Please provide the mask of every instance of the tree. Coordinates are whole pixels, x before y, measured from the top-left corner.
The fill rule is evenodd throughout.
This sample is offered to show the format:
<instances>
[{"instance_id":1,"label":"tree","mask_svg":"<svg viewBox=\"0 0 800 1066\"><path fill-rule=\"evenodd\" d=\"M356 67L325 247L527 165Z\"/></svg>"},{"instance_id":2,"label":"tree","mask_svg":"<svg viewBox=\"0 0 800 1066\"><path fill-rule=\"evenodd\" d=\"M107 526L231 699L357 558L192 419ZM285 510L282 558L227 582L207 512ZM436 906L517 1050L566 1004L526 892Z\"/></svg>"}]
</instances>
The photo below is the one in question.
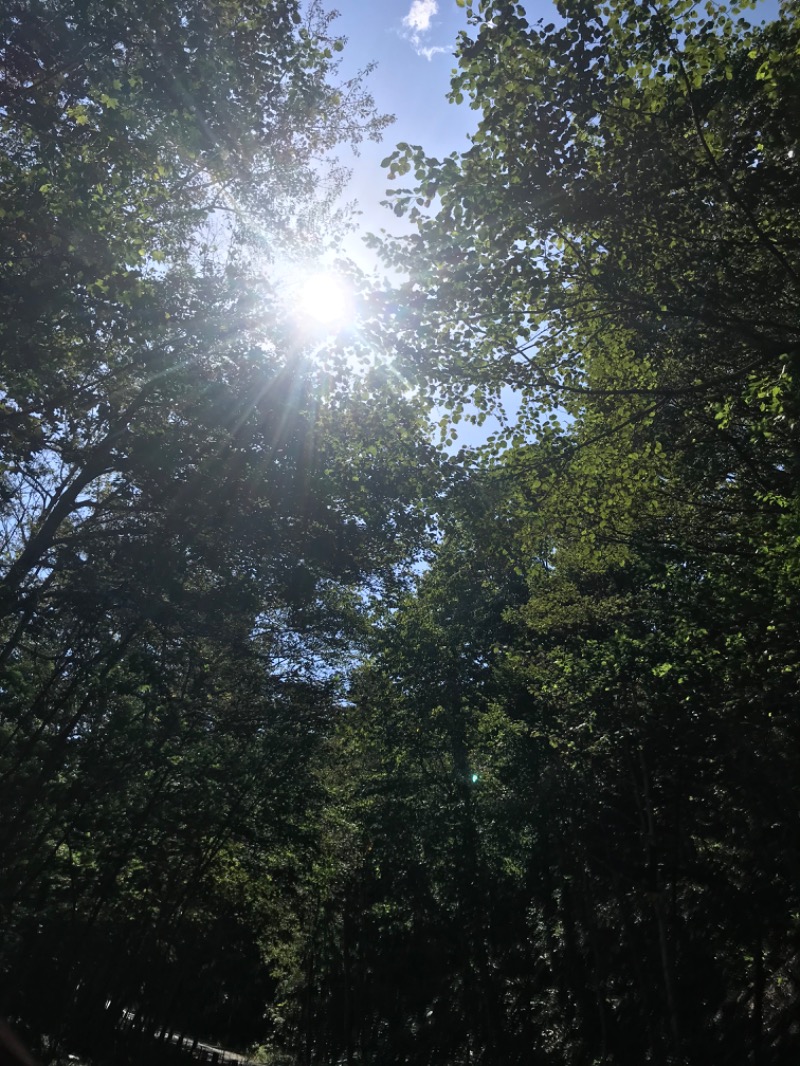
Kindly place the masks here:
<instances>
[{"instance_id":1,"label":"tree","mask_svg":"<svg viewBox=\"0 0 800 1066\"><path fill-rule=\"evenodd\" d=\"M344 123L354 139L381 127L367 115L370 100L354 90L344 113L339 90L328 82L333 47L324 23L296 30L301 16L291 7L188 4L177 11L120 7L112 20L95 8L21 7L7 16L4 139L5 182L10 204L4 213L7 284L4 288L7 355L4 382L8 495L16 504L3 591L7 611L18 610L37 574L90 521L106 526L115 506L163 509L166 497L177 512L183 496L196 508L204 484L203 465L230 466L236 478L254 477L253 464L267 447L289 453L293 494L303 492L302 452L311 427L308 406L332 387L297 356L303 340L294 336L271 283L257 276L302 223L301 211L318 211L312 172L315 157L326 150ZM255 229L266 260L254 265L243 241ZM206 230L217 225L216 251ZM322 240L308 227L305 242Z\"/></svg>"},{"instance_id":2,"label":"tree","mask_svg":"<svg viewBox=\"0 0 800 1066\"><path fill-rule=\"evenodd\" d=\"M796 331L797 237L794 210L798 181L792 125L798 90L792 62L798 28L795 6L784 6L781 19L759 29L715 6L700 16L690 3L633 10L628 4L564 6L559 25L528 27L520 4L485 3L472 16L477 32L462 39L451 99L469 99L484 115L467 153L440 161L404 144L387 161L391 174L415 173L417 188L395 190L394 208L417 218L418 232L384 251L411 278L402 295L411 311L398 326L408 368L458 414L468 397L480 411L496 404L503 389L512 389L520 410L516 432L538 436L545 421L569 415L580 438L581 465L602 518L629 513L633 487L644 479L669 480L655 453L681 450L689 463L696 441L710 442L696 468L720 513L771 513L775 537L770 546L786 567L794 520ZM731 523L723 518L722 539L731 537Z\"/></svg>"},{"instance_id":3,"label":"tree","mask_svg":"<svg viewBox=\"0 0 800 1066\"><path fill-rule=\"evenodd\" d=\"M501 1055L484 1029L472 1049L485 1061L529 1061L531 1042L542 1061L607 1062L781 1062L796 1052L790 1017L797 1001L794 871L798 861L789 812L795 808L796 654L787 637L796 614L797 258L795 146L797 10L786 4L779 20L759 28L718 7L564 4L558 25L530 27L517 3L481 3L471 12L475 33L462 38L452 99L469 98L483 116L468 152L438 161L416 146L401 145L386 163L395 176L413 171L417 186L392 193L395 210L414 217L418 232L383 249L410 280L390 297L408 310L394 319L403 366L459 420L470 401L477 421L513 392L520 411L497 448L490 439L476 476L507 486L493 512L504 554L528 588L498 610L507 639L499 650L481 625L447 628L426 675L413 655L403 669L385 666L411 721L424 722L429 693L447 684L450 636L488 669L487 687L517 744L484 754L517 802L505 862L522 869L511 898L518 940L531 947L515 975L510 953L494 955L507 1044ZM407 612L430 620L429 581L443 580L450 619L472 604L470 592L444 573L452 556L478 569L498 545L484 530L471 543L455 537ZM473 719L469 697L454 710L465 730ZM510 1010L514 987L526 989L517 1012ZM431 829L441 848L448 829Z\"/></svg>"},{"instance_id":4,"label":"tree","mask_svg":"<svg viewBox=\"0 0 800 1066\"><path fill-rule=\"evenodd\" d=\"M330 152L384 128L359 80L337 84L336 55L344 45L315 5L304 16L295 3L190 1L170 5L33 0L5 8L0 25L0 164L2 265L0 388L3 522L0 592L0 787L3 797L4 1007L42 1033L108 1054L106 1029L132 1010L136 1028L199 1026L220 1039L236 1028L258 1038L280 922L269 915L288 909L305 846L301 825L314 795L305 767L330 726L336 704L336 674L360 634L368 584L393 586L429 522L418 501L438 485L438 462L427 442L422 413L378 372L354 373L346 338L316 358L321 341L298 322L284 296L286 263L310 260L335 239L342 172ZM237 958L251 979L253 995L232 987Z\"/></svg>"}]
</instances>

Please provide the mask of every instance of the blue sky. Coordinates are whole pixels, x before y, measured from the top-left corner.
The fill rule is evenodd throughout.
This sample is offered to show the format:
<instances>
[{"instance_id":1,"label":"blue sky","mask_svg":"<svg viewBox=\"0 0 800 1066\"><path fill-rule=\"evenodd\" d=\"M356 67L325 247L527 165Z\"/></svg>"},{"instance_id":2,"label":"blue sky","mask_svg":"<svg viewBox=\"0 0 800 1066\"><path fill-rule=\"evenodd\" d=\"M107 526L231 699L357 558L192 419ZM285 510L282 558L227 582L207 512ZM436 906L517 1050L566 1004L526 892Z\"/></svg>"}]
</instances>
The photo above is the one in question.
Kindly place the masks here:
<instances>
[{"instance_id":1,"label":"blue sky","mask_svg":"<svg viewBox=\"0 0 800 1066\"><path fill-rule=\"evenodd\" d=\"M465 10L453 0L332 0L340 14L332 29L348 39L343 55L342 73L346 76L374 61L379 65L367 81L379 111L397 116L381 145L363 145L360 158L353 161L353 176L347 199L359 201L362 229L376 232L382 228L398 233L403 225L388 211L379 207L388 183L379 163L401 140L422 145L429 154L440 156L467 147L467 135L474 127L478 116L467 105L456 107L445 100L454 63L453 51L459 31L467 27ZM535 0L527 5L529 18L550 17L555 7L547 0ZM372 258L361 251L359 241L348 241L347 252L364 265L372 264Z\"/></svg>"},{"instance_id":2,"label":"blue sky","mask_svg":"<svg viewBox=\"0 0 800 1066\"><path fill-rule=\"evenodd\" d=\"M408 224L380 205L388 183L380 163L400 141L421 145L429 155L441 156L467 148L469 134L475 127L480 116L466 104L457 106L447 102L451 74L456 64L453 53L460 30L468 28L465 10L453 0L341 0L335 6L341 14L331 29L348 38L343 55L342 74L348 76L373 61L379 64L367 82L379 111L396 115L396 121L386 131L382 145L366 144L353 164L353 176L346 199L357 201L360 212L359 231L376 233L383 229L395 235L408 230ZM462 445L480 446L500 424L491 416L481 428L464 421L455 429L455 449ZM373 254L364 248L358 231L345 242L344 252L366 270L385 271ZM530 0L525 4L529 21L551 21L557 13L551 0ZM503 396L507 412L512 417L518 403L508 389ZM436 410L434 421L444 412Z\"/></svg>"},{"instance_id":3,"label":"blue sky","mask_svg":"<svg viewBox=\"0 0 800 1066\"><path fill-rule=\"evenodd\" d=\"M367 82L379 112L395 114L396 120L387 130L382 143L362 145L360 157L352 161L353 176L345 199L358 202L360 232L380 232L383 228L394 235L408 230L408 224L380 205L389 182L379 163L402 141L422 145L428 154L439 156L467 148L469 132L475 128L479 115L466 104L457 107L446 100L455 61L453 53L459 31L467 28L466 12L453 0L333 0L340 15L331 29L347 38L341 71L347 77L374 61L378 64ZM364 248L358 231L345 242L344 252L364 269L384 272L373 254ZM464 422L458 427L457 444L479 445L496 426L491 418L481 430ZM529 20L552 19L556 9L550 0L531 0L526 5ZM511 411L516 404L510 395L505 398Z\"/></svg>"}]
</instances>

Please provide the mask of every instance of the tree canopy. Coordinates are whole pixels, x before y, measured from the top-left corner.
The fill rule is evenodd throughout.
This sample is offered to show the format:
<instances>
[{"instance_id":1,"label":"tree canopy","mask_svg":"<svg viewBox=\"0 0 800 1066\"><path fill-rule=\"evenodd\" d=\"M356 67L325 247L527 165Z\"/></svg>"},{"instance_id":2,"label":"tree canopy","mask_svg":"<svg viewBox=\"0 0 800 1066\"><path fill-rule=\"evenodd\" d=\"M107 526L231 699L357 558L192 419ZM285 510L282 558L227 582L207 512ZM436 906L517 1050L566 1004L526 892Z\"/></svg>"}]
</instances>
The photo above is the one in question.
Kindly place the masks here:
<instances>
[{"instance_id":1,"label":"tree canopy","mask_svg":"<svg viewBox=\"0 0 800 1066\"><path fill-rule=\"evenodd\" d=\"M379 373L348 374L349 353L314 359L318 340L295 316L284 294L287 265L312 261L334 237L341 170L331 153L339 144L378 135L385 124L360 82L338 83L335 54L343 47L321 10L283 3L89 4L53 1L9 5L2 15L3 76L0 85L2 280L0 286L3 542L0 769L2 795L3 1009L58 1045L63 1039L98 1050L126 1012L134 1029L167 1026L239 1042L259 1037L275 948L269 929L285 929L277 911L288 908L308 844L304 824L315 799L308 766L330 727L339 698L336 677L360 637L369 584L390 590L427 529L424 497L438 490L437 459L422 430L424 415Z\"/></svg>"},{"instance_id":2,"label":"tree canopy","mask_svg":"<svg viewBox=\"0 0 800 1066\"><path fill-rule=\"evenodd\" d=\"M284 271L337 239L338 144L380 134L385 124L360 83L337 84L338 39L326 14L284 3L201 0L163 5L25 0L2 15L0 101L2 583L0 587L0 803L2 807L0 1006L50 1058L76 1049L101 1064L132 1054L166 1062L178 1037L259 1048L259 1061L283 1064L558 1066L784 1065L799 1052L800 900L797 625L800 571L798 393L800 14L792 1L764 24L744 8L678 3L562 2L552 24L531 24L522 5L506 0L468 4L450 99L480 116L469 148L441 160L408 143L387 155L391 206L415 224L409 237L373 242L401 280L363 296L364 329L323 346L285 302ZM500 418L480 448L453 450L453 426ZM448 444L433 445L434 404Z\"/></svg>"}]
</instances>

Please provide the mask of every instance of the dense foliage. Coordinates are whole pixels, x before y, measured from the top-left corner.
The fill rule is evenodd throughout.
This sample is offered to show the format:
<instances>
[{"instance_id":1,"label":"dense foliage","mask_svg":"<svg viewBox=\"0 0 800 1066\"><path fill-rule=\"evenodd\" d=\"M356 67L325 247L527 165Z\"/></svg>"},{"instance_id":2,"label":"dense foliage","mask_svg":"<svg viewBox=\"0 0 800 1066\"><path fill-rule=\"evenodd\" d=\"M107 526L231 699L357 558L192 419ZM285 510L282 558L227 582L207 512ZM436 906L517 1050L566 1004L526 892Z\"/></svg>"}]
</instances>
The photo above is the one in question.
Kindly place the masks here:
<instances>
[{"instance_id":1,"label":"dense foliage","mask_svg":"<svg viewBox=\"0 0 800 1066\"><path fill-rule=\"evenodd\" d=\"M543 1063L784 1063L798 1055L798 710L798 320L798 9L786 4L779 20L761 27L711 5L564 4L558 25L530 27L520 4L483 2L471 14L474 32L462 38L452 94L482 112L472 146L463 156L438 160L404 144L386 160L395 177L413 173L417 185L393 191L395 210L417 220L417 233L383 250L410 275L394 325L405 370L459 419L517 406L502 452L491 438L466 490L452 496L443 544L418 590L386 628L372 664L363 669L346 744L361 754L363 782L351 794L368 836L366 938L387 944L385 957L363 954L372 987L400 986L391 1009L366 997L359 1033L364 1061ZM401 943L410 974L396 976Z\"/></svg>"},{"instance_id":2,"label":"dense foliage","mask_svg":"<svg viewBox=\"0 0 800 1066\"><path fill-rule=\"evenodd\" d=\"M263 1038L281 938L289 936L299 879L311 844L315 789L309 768L340 702L336 672L350 659L371 589L390 588L427 527L421 505L436 461L420 429L422 414L377 374L349 372L353 352L313 357L320 338L296 319L284 293L288 268L317 258L336 232L335 200L343 177L331 149L379 134L384 124L357 80L338 85L335 57L342 45L319 10L282 2L92 3L50 0L3 6L0 94L0 263L2 559L0 772L2 863L1 1009L56 1046L101 1048L109 1029L167 1027L242 1043Z\"/></svg>"},{"instance_id":3,"label":"dense foliage","mask_svg":"<svg viewBox=\"0 0 800 1066\"><path fill-rule=\"evenodd\" d=\"M715 5L563 2L554 24L531 26L521 4L484 0L469 7L451 97L481 114L470 149L441 161L408 144L390 154L394 209L417 227L381 251L409 281L375 296L370 334L394 372L354 377L342 353L319 360L280 302L280 256L305 254L324 229L329 198L315 163L347 131L377 132L367 99L333 85L335 41L318 13L305 25L290 4L184 3L164 17L160 6L51 3L15 7L3 26L2 391L4 558L2 653L3 1008L33 1031L95 1051L160 1030L263 1045L272 1062L513 1066L788 1064L800 1055L800 692L798 688L800 269L800 8L790 2L766 25ZM438 404L448 442L460 420L499 416L501 426L478 451L436 456L427 443L426 405ZM438 536L412 588L398 579L435 519Z\"/></svg>"}]
</instances>

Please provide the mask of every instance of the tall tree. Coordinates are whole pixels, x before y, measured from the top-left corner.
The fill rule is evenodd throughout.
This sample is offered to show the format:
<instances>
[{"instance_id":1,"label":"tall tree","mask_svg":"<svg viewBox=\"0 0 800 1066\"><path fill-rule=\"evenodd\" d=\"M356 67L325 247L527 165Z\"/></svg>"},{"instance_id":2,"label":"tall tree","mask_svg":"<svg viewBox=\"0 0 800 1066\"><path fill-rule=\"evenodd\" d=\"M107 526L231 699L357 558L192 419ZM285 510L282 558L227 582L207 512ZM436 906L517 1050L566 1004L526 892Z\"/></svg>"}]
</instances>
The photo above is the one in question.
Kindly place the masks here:
<instances>
[{"instance_id":1,"label":"tall tree","mask_svg":"<svg viewBox=\"0 0 800 1066\"><path fill-rule=\"evenodd\" d=\"M471 148L441 161L404 144L386 161L396 177L413 171L416 186L393 192L395 210L413 216L418 232L383 249L410 280L391 301L404 300L408 314L394 319L405 370L457 418L496 410L512 393L518 416L473 483L477 499L487 476L506 486L493 503L494 538L467 512L475 540L453 531L419 594L392 623L395 645L380 648L377 670L404 713L405 733L391 735L395 717L363 720L379 751L390 736L408 760L433 694L445 690L452 671L451 637L461 653L462 698L445 705L468 737L480 691L488 691L513 743L482 754L516 803L491 884L503 884L502 870L520 870L507 907L530 954L489 954L506 1042L502 1052L472 1011L472 1054L487 1062L706 1062L780 1063L796 1053L797 941L795 888L797 658L790 634L797 611L797 175L795 147L797 8L761 28L714 5L563 4L557 25L531 27L519 4L486 2L472 6L473 34L462 37L452 97L483 112ZM527 587L497 609L499 644L486 632L472 594L447 567L453 558L482 572L485 558L502 554ZM449 625L438 629L432 653L395 657L406 617L410 641L434 629L430 590L441 580ZM446 846L451 826L445 821L414 834L433 852ZM473 977L481 972L481 939L468 937ZM487 676L478 689L469 670L485 663ZM444 763L450 739L436 743Z\"/></svg>"},{"instance_id":2,"label":"tall tree","mask_svg":"<svg viewBox=\"0 0 800 1066\"><path fill-rule=\"evenodd\" d=\"M307 263L335 240L342 171L331 155L336 146L379 134L385 124L358 80L341 85L335 59L343 44L320 9L291 3L194 0L167 5L33 0L5 6L0 20L0 232L5 250L0 268L0 435L3 514L0 583L0 787L3 810L1 1009L11 1010L40 1031L98 1051L105 1027L132 1011L135 1029L205 1026L207 1036L260 1035L281 908L288 910L305 847L303 825L315 793L305 768L335 715L335 675L359 629L367 584L393 583L397 567L414 552L428 520L417 502L436 483L437 460L427 443L422 413L381 373L355 372L348 338L317 359L320 341L295 314L286 296L288 265ZM237 959L254 992L234 985Z\"/></svg>"}]
</instances>

